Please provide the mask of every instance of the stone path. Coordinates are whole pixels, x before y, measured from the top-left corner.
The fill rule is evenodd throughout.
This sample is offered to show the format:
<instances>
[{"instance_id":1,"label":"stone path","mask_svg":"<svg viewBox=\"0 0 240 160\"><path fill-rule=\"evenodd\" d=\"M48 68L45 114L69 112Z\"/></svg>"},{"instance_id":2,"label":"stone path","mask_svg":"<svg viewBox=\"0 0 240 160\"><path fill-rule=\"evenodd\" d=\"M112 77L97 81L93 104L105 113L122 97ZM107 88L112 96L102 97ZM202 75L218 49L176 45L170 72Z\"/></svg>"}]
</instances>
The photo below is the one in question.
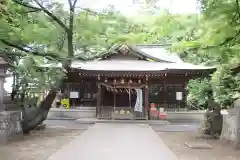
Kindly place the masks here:
<instances>
[{"instance_id":1,"label":"stone path","mask_svg":"<svg viewBox=\"0 0 240 160\"><path fill-rule=\"evenodd\" d=\"M67 160L65 159L74 160L136 160L146 160L150 159L159 160L179 160L173 153L163 142L159 137L152 129L149 125L131 124L96 124L90 128L54 154L47 160Z\"/></svg>"}]
</instances>

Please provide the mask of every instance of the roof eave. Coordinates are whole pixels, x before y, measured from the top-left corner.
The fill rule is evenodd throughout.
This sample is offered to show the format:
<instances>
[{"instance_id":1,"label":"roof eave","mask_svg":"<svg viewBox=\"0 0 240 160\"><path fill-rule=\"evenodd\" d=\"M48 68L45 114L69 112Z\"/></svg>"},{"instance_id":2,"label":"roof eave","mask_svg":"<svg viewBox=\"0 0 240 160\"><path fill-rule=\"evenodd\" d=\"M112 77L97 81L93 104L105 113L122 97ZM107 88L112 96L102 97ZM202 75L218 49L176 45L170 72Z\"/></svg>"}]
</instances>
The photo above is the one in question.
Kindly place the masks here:
<instances>
[{"instance_id":1,"label":"roof eave","mask_svg":"<svg viewBox=\"0 0 240 160\"><path fill-rule=\"evenodd\" d=\"M146 54L138 49L137 46L145 46L143 45L138 44L136 45L126 45L128 46L134 51L140 54L146 58L152 59L152 60L156 61L160 61L170 63L174 63L176 62L168 61L154 57L147 54ZM151 46L159 46L160 45L156 45L152 44ZM151 45L144 45L146 46L150 46ZM166 45L162 45L160 46L164 46Z\"/></svg>"},{"instance_id":2,"label":"roof eave","mask_svg":"<svg viewBox=\"0 0 240 160\"><path fill-rule=\"evenodd\" d=\"M187 72L200 72L206 74L211 74L215 72L216 70L216 68L202 69L172 69L156 70L100 70L86 69L79 67L70 67L73 69L81 71L92 72L133 72L137 73L142 72L157 73L157 72L160 73L170 73Z\"/></svg>"}]
</instances>

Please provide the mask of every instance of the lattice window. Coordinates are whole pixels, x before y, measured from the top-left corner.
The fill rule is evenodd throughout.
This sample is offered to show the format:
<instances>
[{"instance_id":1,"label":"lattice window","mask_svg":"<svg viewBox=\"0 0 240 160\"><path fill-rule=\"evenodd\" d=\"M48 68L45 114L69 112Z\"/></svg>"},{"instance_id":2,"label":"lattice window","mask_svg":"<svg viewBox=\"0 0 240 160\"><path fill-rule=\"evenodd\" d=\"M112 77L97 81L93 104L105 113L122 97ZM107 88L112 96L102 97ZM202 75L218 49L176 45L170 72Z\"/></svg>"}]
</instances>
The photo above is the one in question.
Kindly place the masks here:
<instances>
[{"instance_id":1,"label":"lattice window","mask_svg":"<svg viewBox=\"0 0 240 160\"><path fill-rule=\"evenodd\" d=\"M185 92L184 87L184 85L182 84L167 84L166 92L167 96L166 99L167 103L177 104L178 102L176 99L176 92L182 92L183 94L183 101L184 99L184 90Z\"/></svg>"},{"instance_id":2,"label":"lattice window","mask_svg":"<svg viewBox=\"0 0 240 160\"><path fill-rule=\"evenodd\" d=\"M155 103L159 103L159 104L163 102L164 92L164 88L163 84L152 84L154 85L150 85L149 88L149 102Z\"/></svg>"}]
</instances>

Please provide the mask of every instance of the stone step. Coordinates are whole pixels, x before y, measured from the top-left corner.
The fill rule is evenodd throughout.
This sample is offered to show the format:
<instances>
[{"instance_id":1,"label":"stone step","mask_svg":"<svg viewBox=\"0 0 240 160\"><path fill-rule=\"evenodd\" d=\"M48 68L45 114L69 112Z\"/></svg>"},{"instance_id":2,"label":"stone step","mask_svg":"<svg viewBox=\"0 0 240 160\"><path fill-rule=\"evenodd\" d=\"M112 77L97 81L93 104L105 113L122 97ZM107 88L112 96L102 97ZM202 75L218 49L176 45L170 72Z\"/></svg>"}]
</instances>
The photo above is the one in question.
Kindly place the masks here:
<instances>
[{"instance_id":1,"label":"stone step","mask_svg":"<svg viewBox=\"0 0 240 160\"><path fill-rule=\"evenodd\" d=\"M50 116L49 117L48 115L47 120L75 120L78 118L64 117Z\"/></svg>"},{"instance_id":2,"label":"stone step","mask_svg":"<svg viewBox=\"0 0 240 160\"><path fill-rule=\"evenodd\" d=\"M51 110L49 111L47 119L60 119L58 120L64 119L62 120L67 119L71 119L88 118L92 118L96 116L96 110L90 109L73 109L57 108L51 108Z\"/></svg>"},{"instance_id":3,"label":"stone step","mask_svg":"<svg viewBox=\"0 0 240 160\"><path fill-rule=\"evenodd\" d=\"M92 107L82 106L75 106L77 107L72 109L86 110L96 110L96 107Z\"/></svg>"},{"instance_id":4,"label":"stone step","mask_svg":"<svg viewBox=\"0 0 240 160\"><path fill-rule=\"evenodd\" d=\"M92 119L88 118L90 119L86 118L87 119L81 118L83 119L78 119L75 121L81 124L88 124L103 123L128 123L132 124L130 123L139 124L148 124L152 125L150 124L162 125L171 124L167 121L163 120L113 120L97 119Z\"/></svg>"},{"instance_id":5,"label":"stone step","mask_svg":"<svg viewBox=\"0 0 240 160\"><path fill-rule=\"evenodd\" d=\"M96 111L96 107L75 107L77 108L72 108L68 109L64 108L51 108L51 111Z\"/></svg>"}]
</instances>

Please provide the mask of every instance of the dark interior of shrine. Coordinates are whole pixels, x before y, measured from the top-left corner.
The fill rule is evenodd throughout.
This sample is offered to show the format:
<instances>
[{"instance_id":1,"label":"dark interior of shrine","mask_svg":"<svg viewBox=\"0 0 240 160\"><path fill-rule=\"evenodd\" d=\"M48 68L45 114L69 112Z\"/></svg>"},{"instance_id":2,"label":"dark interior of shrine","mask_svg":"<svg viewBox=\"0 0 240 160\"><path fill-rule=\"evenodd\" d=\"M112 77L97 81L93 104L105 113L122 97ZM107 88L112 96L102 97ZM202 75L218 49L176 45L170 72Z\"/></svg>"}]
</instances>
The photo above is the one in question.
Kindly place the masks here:
<instances>
[{"instance_id":1,"label":"dark interior of shrine","mask_svg":"<svg viewBox=\"0 0 240 160\"><path fill-rule=\"evenodd\" d=\"M134 89L131 89L130 94L129 96L129 88L115 88L117 89L111 88L103 87L101 92L102 100L102 105L105 106L109 106L113 107L115 102L115 107L133 107L135 105L136 99L136 93ZM115 95L115 99L114 97Z\"/></svg>"}]
</instances>

